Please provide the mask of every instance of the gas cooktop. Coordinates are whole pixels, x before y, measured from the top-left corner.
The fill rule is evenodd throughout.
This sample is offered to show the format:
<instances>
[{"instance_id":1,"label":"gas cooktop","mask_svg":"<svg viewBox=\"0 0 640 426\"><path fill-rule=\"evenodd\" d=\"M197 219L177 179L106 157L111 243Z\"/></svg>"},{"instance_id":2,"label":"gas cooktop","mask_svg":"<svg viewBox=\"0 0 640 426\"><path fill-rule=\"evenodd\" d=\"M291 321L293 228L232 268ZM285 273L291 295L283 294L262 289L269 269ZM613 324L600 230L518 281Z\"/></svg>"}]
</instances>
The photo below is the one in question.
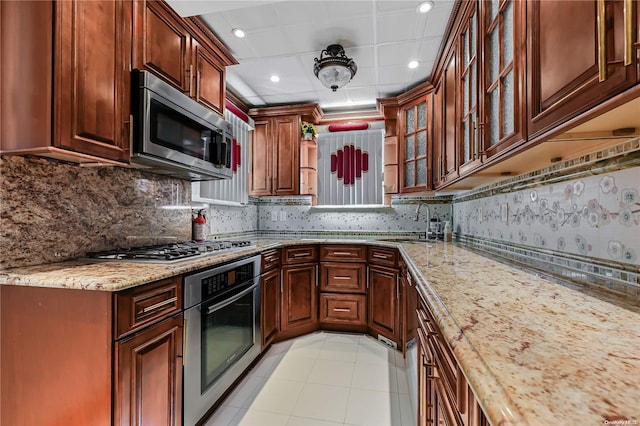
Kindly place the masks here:
<instances>
[{"instance_id":1,"label":"gas cooktop","mask_svg":"<svg viewBox=\"0 0 640 426\"><path fill-rule=\"evenodd\" d=\"M213 240L200 242L195 241L138 247L126 249L120 249L97 252L88 252L86 257L95 260L130 261L135 262L144 262L167 263L189 259L199 256L205 256L225 253L239 249L253 246L252 241L228 241Z\"/></svg>"}]
</instances>

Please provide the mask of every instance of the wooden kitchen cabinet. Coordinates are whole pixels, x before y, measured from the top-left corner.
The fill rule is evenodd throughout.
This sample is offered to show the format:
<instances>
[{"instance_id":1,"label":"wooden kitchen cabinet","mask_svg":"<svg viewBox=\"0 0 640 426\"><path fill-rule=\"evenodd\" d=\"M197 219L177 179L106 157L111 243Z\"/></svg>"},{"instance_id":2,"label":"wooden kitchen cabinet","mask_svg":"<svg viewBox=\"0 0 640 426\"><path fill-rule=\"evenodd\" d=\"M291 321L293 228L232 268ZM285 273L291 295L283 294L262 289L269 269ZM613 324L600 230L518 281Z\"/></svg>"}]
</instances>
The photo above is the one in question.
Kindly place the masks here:
<instances>
[{"instance_id":1,"label":"wooden kitchen cabinet","mask_svg":"<svg viewBox=\"0 0 640 426\"><path fill-rule=\"evenodd\" d=\"M134 1L134 34L135 34L133 54L133 68L150 71L182 92L189 92L192 75L190 67L191 63L190 52L191 37L179 16L172 10L168 4L162 1L145 1Z\"/></svg>"},{"instance_id":2,"label":"wooden kitchen cabinet","mask_svg":"<svg viewBox=\"0 0 640 426\"><path fill-rule=\"evenodd\" d=\"M288 338L314 331L318 328L318 279L317 246L294 246L282 248L282 276L281 317L279 338Z\"/></svg>"},{"instance_id":3,"label":"wooden kitchen cabinet","mask_svg":"<svg viewBox=\"0 0 640 426\"><path fill-rule=\"evenodd\" d=\"M20 2L1 2L1 15L3 32L16 35L2 43L2 128L0 138L0 151L4 154L32 154L80 163L113 163L128 162L129 156L130 73L131 29L133 2L125 0L108 1Z\"/></svg>"},{"instance_id":4,"label":"wooden kitchen cabinet","mask_svg":"<svg viewBox=\"0 0 640 426\"><path fill-rule=\"evenodd\" d=\"M225 66L238 63L212 32L195 17L182 19L165 1L145 0L135 2L134 25L133 67L150 72L205 106L213 110L220 115L224 114L226 86L225 79Z\"/></svg>"},{"instance_id":5,"label":"wooden kitchen cabinet","mask_svg":"<svg viewBox=\"0 0 640 426\"><path fill-rule=\"evenodd\" d=\"M501 0L497 2L482 2L480 16L484 16L485 19L481 26L481 48L485 56L480 69L481 83L480 90L483 95L478 136L484 158L491 157L525 141L527 136L526 119L525 71L526 57L526 28L525 1Z\"/></svg>"},{"instance_id":6,"label":"wooden kitchen cabinet","mask_svg":"<svg viewBox=\"0 0 640 426\"><path fill-rule=\"evenodd\" d=\"M368 274L367 303L368 324L369 332L372 336L376 337L380 335L389 339L394 342L399 343L399 331L398 327L399 319L399 294L398 269L370 264Z\"/></svg>"},{"instance_id":7,"label":"wooden kitchen cabinet","mask_svg":"<svg viewBox=\"0 0 640 426\"><path fill-rule=\"evenodd\" d=\"M300 119L299 115L286 115L280 116L263 118L255 117L255 128L251 141L251 170L249 194L255 196L280 195L279 196L299 194L299 147Z\"/></svg>"},{"instance_id":8,"label":"wooden kitchen cabinet","mask_svg":"<svg viewBox=\"0 0 640 426\"><path fill-rule=\"evenodd\" d=\"M318 328L317 280L318 268L317 263L303 263L283 266L282 271L281 332L297 335L308 333Z\"/></svg>"},{"instance_id":9,"label":"wooden kitchen cabinet","mask_svg":"<svg viewBox=\"0 0 640 426\"><path fill-rule=\"evenodd\" d=\"M280 250L271 250L262 254L262 264L261 301L261 332L262 350L269 346L279 332L280 324L280 300L281 296L280 291L281 282L280 259Z\"/></svg>"},{"instance_id":10,"label":"wooden kitchen cabinet","mask_svg":"<svg viewBox=\"0 0 640 426\"><path fill-rule=\"evenodd\" d=\"M400 149L404 159L401 169L401 193L423 191L431 187L431 167L430 148L432 143L431 138L431 107L430 96L424 95L401 108L401 138Z\"/></svg>"},{"instance_id":11,"label":"wooden kitchen cabinet","mask_svg":"<svg viewBox=\"0 0 640 426\"><path fill-rule=\"evenodd\" d=\"M535 137L604 101L638 82L638 53L640 46L638 38L638 1L628 1L630 9L625 12L625 0L547 1L529 0L527 6L528 58L527 62L528 120L529 136ZM630 32L625 33L625 13L629 14ZM625 46L629 51L625 57Z\"/></svg>"},{"instance_id":12,"label":"wooden kitchen cabinet","mask_svg":"<svg viewBox=\"0 0 640 426\"><path fill-rule=\"evenodd\" d=\"M320 285L319 308L319 320L323 328L342 331L361 332L366 330L367 323L366 300L366 269L367 247L354 245L322 245L320 249Z\"/></svg>"},{"instance_id":13,"label":"wooden kitchen cabinet","mask_svg":"<svg viewBox=\"0 0 640 426\"><path fill-rule=\"evenodd\" d=\"M180 425L182 417L182 358L183 350L182 277L178 276L118 292L2 285L0 289L0 331L4 342L12 343L0 345L0 367L3 376L0 397L0 424L13 425Z\"/></svg>"},{"instance_id":14,"label":"wooden kitchen cabinet","mask_svg":"<svg viewBox=\"0 0 640 426\"><path fill-rule=\"evenodd\" d=\"M460 426L485 426L489 424L448 344L439 329L425 302L422 297L418 297L416 313L417 320L418 354L418 426L437 425Z\"/></svg>"},{"instance_id":15,"label":"wooden kitchen cabinet","mask_svg":"<svg viewBox=\"0 0 640 426\"><path fill-rule=\"evenodd\" d=\"M159 323L116 343L115 353L116 357L115 363L116 377L115 424L124 425L144 425L149 424L178 426L182 424L182 379L183 319L181 314Z\"/></svg>"},{"instance_id":16,"label":"wooden kitchen cabinet","mask_svg":"<svg viewBox=\"0 0 640 426\"><path fill-rule=\"evenodd\" d=\"M434 134L433 145L434 149L433 166L433 181L436 188L445 184L458 177L458 160L457 155L458 149L456 136L458 136L456 110L456 60L452 51L448 57L440 80L434 89L433 98L433 120Z\"/></svg>"}]
</instances>

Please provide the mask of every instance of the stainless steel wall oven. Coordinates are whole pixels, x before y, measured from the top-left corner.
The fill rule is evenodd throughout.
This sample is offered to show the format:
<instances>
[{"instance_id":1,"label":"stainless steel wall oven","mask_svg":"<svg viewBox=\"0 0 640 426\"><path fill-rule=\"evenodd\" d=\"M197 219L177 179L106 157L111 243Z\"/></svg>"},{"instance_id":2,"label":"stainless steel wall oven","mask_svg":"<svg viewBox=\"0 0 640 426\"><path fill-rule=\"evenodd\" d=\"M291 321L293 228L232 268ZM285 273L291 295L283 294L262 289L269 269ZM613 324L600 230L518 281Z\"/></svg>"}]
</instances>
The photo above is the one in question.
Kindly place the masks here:
<instances>
[{"instance_id":1,"label":"stainless steel wall oven","mask_svg":"<svg viewBox=\"0 0 640 426\"><path fill-rule=\"evenodd\" d=\"M185 295L186 349L184 371L184 424L188 426L195 424L233 383L260 353L260 273L261 259L260 255L236 261L185 277L184 286Z\"/></svg>"}]
</instances>

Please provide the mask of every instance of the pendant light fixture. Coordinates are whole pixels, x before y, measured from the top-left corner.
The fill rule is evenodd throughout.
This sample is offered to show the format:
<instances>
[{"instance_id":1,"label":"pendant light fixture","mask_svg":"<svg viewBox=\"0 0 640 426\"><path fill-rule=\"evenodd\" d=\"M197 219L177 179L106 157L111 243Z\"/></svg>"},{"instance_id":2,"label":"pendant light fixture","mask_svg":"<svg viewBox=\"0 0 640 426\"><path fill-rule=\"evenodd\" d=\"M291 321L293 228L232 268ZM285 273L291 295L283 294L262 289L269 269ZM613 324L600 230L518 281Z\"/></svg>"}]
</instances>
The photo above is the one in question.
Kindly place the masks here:
<instances>
[{"instance_id":1,"label":"pendant light fixture","mask_svg":"<svg viewBox=\"0 0 640 426\"><path fill-rule=\"evenodd\" d=\"M344 49L340 44L332 44L322 51L320 57L314 59L314 73L323 85L335 92L338 89L346 85L355 75L357 70L357 66L354 61L346 56Z\"/></svg>"}]
</instances>

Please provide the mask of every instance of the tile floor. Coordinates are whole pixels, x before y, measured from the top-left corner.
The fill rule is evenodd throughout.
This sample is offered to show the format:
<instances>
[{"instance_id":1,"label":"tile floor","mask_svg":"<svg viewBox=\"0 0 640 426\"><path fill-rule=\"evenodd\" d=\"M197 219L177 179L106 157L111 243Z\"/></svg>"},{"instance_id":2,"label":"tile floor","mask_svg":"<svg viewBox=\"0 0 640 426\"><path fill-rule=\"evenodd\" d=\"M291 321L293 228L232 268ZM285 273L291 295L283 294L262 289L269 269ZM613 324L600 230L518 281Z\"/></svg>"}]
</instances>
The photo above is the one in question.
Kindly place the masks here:
<instances>
[{"instance_id":1,"label":"tile floor","mask_svg":"<svg viewBox=\"0 0 640 426\"><path fill-rule=\"evenodd\" d=\"M240 425L245 426L324 426L348 425L377 426L412 426L416 424L414 407L410 397L404 358L400 352L388 347L369 336L343 333L318 332L273 345L259 362L207 422L206 426Z\"/></svg>"}]
</instances>

